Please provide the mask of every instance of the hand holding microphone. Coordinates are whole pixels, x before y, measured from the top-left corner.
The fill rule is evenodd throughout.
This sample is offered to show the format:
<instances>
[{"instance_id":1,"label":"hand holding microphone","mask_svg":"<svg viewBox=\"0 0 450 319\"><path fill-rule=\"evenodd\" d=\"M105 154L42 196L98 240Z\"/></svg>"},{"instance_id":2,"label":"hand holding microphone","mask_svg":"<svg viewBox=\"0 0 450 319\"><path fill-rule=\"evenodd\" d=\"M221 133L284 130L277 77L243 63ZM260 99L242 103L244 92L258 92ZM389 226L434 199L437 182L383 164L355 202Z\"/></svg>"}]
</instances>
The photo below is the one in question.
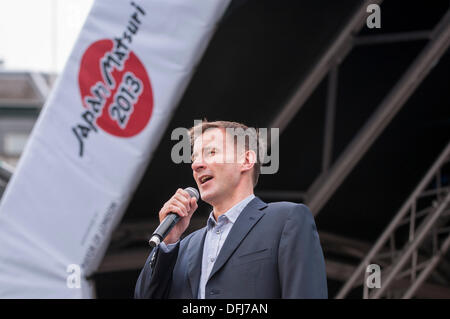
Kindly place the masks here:
<instances>
[{"instance_id":1,"label":"hand holding microphone","mask_svg":"<svg viewBox=\"0 0 450 319\"><path fill-rule=\"evenodd\" d=\"M154 247L159 245L160 241L164 241L167 244L171 244L177 242L188 227L191 218L198 206L197 201L199 197L198 191L195 188L189 187L185 189L178 189L174 195L164 204L159 213L160 224L153 234L149 242L150 246Z\"/></svg>"}]
</instances>

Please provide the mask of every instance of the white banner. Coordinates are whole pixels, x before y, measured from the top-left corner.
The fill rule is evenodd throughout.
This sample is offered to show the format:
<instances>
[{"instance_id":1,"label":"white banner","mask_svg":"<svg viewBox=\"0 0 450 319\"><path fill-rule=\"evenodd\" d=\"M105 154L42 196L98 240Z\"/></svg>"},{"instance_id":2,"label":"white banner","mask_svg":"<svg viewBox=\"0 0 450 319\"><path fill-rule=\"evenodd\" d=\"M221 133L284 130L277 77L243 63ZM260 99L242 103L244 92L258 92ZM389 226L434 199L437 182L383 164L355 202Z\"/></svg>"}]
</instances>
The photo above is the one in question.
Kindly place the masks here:
<instances>
[{"instance_id":1,"label":"white banner","mask_svg":"<svg viewBox=\"0 0 450 319\"><path fill-rule=\"evenodd\" d=\"M96 0L62 74L42 111L19 163L0 203L0 298L88 298L93 296L92 288L85 278L95 272L107 248L111 233L120 220L131 196L137 186L160 139L216 26L218 20L228 6L229 0L172 0L122 1Z\"/></svg>"}]
</instances>

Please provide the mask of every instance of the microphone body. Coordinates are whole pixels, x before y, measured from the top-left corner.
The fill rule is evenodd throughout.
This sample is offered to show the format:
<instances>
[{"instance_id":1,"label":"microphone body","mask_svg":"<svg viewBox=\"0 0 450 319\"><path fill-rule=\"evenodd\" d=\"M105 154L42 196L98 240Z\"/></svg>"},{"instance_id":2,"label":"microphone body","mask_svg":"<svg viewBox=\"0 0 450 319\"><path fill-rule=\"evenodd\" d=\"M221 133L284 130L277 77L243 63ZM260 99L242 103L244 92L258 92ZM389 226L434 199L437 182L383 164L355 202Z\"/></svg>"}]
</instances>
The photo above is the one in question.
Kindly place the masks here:
<instances>
[{"instance_id":1,"label":"microphone body","mask_svg":"<svg viewBox=\"0 0 450 319\"><path fill-rule=\"evenodd\" d=\"M159 245L169 233L176 224L181 218L178 214L174 213L169 213L164 219L153 233L149 241L149 245L153 248ZM195 197L197 201L199 197L198 190L192 187L188 187L184 189L191 197Z\"/></svg>"}]
</instances>

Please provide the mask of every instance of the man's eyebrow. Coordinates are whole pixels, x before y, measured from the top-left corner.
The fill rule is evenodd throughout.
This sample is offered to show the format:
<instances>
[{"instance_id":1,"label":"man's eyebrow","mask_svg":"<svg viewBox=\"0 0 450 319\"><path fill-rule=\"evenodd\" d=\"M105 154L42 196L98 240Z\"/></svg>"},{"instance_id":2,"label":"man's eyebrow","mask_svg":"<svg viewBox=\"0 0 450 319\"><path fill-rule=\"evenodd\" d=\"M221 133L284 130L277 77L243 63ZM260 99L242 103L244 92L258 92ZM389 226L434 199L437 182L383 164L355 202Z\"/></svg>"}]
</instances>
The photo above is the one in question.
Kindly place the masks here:
<instances>
[{"instance_id":1,"label":"man's eyebrow","mask_svg":"<svg viewBox=\"0 0 450 319\"><path fill-rule=\"evenodd\" d=\"M204 147L203 147L201 151L202 151L202 153L211 149L216 149L216 147L214 146L206 146ZM197 155L197 152L194 152L191 156L191 160L193 161Z\"/></svg>"}]
</instances>

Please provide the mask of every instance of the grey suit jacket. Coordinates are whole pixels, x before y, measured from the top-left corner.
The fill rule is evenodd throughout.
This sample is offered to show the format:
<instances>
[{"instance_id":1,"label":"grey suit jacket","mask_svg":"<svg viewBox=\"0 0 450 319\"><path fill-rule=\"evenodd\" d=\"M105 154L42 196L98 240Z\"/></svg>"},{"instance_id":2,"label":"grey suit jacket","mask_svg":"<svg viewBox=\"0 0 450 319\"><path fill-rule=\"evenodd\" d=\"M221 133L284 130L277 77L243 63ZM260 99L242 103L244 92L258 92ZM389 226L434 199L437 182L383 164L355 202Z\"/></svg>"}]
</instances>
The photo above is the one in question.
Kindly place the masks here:
<instances>
[{"instance_id":1,"label":"grey suit jacket","mask_svg":"<svg viewBox=\"0 0 450 319\"><path fill-rule=\"evenodd\" d=\"M267 204L256 196L242 211L232 228L222 247L206 284L205 298L327 298L327 285L324 259L314 219L310 211L305 205L288 202L279 202ZM202 261L203 246L206 233L206 226L188 235L168 253L156 248L152 250L139 276L135 290L135 298L173 298L196 299L198 295Z\"/></svg>"}]
</instances>

